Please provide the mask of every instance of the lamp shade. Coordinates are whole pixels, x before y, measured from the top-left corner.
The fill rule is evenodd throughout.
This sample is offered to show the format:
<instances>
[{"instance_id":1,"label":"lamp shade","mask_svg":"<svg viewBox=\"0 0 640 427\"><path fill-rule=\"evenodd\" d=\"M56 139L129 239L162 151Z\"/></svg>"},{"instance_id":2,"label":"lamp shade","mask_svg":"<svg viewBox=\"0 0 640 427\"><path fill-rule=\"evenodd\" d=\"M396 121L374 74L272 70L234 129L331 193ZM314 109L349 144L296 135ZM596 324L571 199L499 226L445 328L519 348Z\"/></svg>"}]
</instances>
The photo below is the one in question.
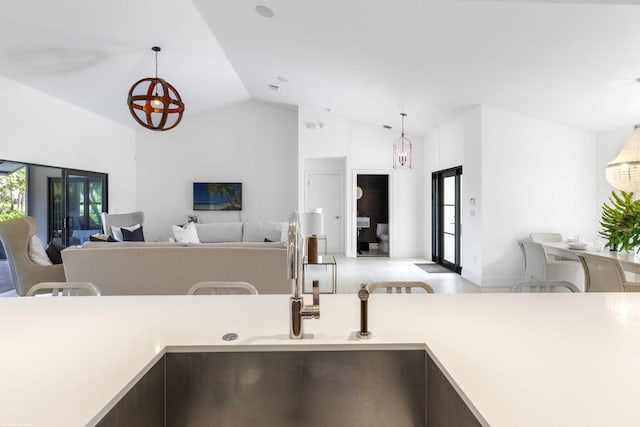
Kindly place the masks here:
<instances>
[{"instance_id":1,"label":"lamp shade","mask_svg":"<svg viewBox=\"0 0 640 427\"><path fill-rule=\"evenodd\" d=\"M640 125L636 125L631 135L617 157L612 161L608 163L606 170L606 180L615 188L627 192L635 192L640 191Z\"/></svg>"},{"instance_id":2,"label":"lamp shade","mask_svg":"<svg viewBox=\"0 0 640 427\"><path fill-rule=\"evenodd\" d=\"M310 212L303 213L302 218L301 224L304 237L313 235L322 236L324 235L324 225L323 214L321 209L317 209Z\"/></svg>"}]
</instances>

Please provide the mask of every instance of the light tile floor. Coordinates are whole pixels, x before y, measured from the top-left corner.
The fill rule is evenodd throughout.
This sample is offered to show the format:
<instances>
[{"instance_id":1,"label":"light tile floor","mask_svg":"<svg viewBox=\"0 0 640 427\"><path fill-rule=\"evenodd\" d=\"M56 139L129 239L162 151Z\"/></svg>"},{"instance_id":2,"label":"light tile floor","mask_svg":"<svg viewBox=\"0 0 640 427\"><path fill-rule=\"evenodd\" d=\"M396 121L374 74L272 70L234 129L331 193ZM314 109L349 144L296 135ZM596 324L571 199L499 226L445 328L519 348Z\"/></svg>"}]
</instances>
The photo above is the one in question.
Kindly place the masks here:
<instances>
[{"instance_id":1,"label":"light tile floor","mask_svg":"<svg viewBox=\"0 0 640 427\"><path fill-rule=\"evenodd\" d=\"M420 258L400 258L370 257L348 258L343 255L335 255L337 266L337 293L356 293L362 283L370 283L380 281L424 281L431 285L436 293L504 292L509 292L510 288L491 288L481 287L469 281L454 273L428 273L414 264L431 262ZM321 292L329 292L331 285L331 272L329 267L312 267L313 271L307 270L305 290L309 292L311 281L315 278L319 280ZM420 293L423 290L415 290Z\"/></svg>"}]
</instances>

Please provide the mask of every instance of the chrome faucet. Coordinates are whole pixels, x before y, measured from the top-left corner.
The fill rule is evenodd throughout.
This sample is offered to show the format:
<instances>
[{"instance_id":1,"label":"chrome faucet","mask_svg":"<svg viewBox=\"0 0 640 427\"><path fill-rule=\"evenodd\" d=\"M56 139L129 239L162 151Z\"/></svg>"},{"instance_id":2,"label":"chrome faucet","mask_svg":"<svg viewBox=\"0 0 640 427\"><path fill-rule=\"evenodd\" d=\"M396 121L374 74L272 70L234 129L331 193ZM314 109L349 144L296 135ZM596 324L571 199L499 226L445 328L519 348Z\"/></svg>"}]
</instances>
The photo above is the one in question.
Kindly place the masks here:
<instances>
[{"instance_id":1,"label":"chrome faucet","mask_svg":"<svg viewBox=\"0 0 640 427\"><path fill-rule=\"evenodd\" d=\"M290 297L290 326L289 335L290 339L301 339L304 337L303 324L303 320L309 318L320 319L319 292L319 284L317 280L313 280L313 305L309 306L304 304L301 279L303 257L302 253L303 245L303 240L298 212L296 210L291 216L289 220L287 253L288 277L292 282L292 297Z\"/></svg>"}]
</instances>

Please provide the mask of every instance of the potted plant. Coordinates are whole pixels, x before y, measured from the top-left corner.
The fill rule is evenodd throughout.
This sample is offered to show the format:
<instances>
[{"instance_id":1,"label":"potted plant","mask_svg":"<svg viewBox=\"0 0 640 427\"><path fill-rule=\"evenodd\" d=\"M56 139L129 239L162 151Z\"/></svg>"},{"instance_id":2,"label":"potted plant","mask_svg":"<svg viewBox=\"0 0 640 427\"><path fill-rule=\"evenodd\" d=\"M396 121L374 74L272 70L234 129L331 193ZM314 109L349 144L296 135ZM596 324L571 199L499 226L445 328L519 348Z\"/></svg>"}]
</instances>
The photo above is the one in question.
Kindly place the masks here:
<instances>
[{"instance_id":1,"label":"potted plant","mask_svg":"<svg viewBox=\"0 0 640 427\"><path fill-rule=\"evenodd\" d=\"M636 251L640 246L640 200L633 200L634 193L629 193L622 191L618 194L613 190L608 203L604 203L602 207L603 211L600 223L602 229L598 234L607 240L606 246L612 250L625 251Z\"/></svg>"}]
</instances>

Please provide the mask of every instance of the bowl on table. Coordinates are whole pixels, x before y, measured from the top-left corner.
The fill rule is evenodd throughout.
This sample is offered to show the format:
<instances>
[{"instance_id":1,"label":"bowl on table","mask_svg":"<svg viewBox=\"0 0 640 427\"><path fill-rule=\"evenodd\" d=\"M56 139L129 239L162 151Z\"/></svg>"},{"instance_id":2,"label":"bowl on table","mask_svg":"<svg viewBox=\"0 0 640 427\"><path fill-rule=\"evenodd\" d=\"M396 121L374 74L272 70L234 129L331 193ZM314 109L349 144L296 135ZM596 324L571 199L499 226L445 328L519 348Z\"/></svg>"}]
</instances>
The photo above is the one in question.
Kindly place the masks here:
<instances>
[{"instance_id":1,"label":"bowl on table","mask_svg":"<svg viewBox=\"0 0 640 427\"><path fill-rule=\"evenodd\" d=\"M578 250L582 250L586 249L588 244L585 242L568 242L567 244L570 250L571 249Z\"/></svg>"}]
</instances>

